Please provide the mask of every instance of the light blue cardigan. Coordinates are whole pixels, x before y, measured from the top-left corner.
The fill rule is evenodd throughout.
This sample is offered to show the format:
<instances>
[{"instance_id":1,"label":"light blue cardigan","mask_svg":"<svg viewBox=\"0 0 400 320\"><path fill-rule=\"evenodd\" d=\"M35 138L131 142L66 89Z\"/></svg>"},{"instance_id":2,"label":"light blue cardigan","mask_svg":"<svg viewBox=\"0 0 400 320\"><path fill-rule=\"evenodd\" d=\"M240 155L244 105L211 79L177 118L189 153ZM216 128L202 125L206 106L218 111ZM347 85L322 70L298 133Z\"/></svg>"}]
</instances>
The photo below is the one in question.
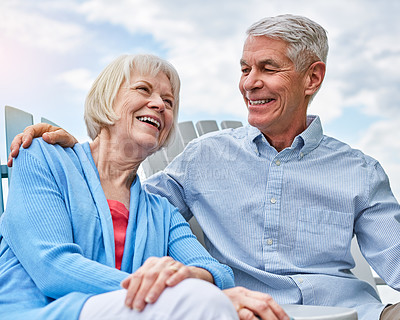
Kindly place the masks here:
<instances>
[{"instance_id":1,"label":"light blue cardigan","mask_svg":"<svg viewBox=\"0 0 400 320\"><path fill-rule=\"evenodd\" d=\"M29 149L22 149L14 164L6 211L2 217L0 228L0 319L77 319L84 302L92 295L120 289L120 282L142 265L148 257L169 255L184 264L201 267L211 272L217 286L222 289L234 286L232 271L227 266L218 264L196 240L188 225L176 209L163 198L144 192L137 177L131 186L130 213L121 271L115 268L115 252L112 221L109 209L90 150L89 144L78 144L72 149L49 145L41 139L35 139Z\"/></svg>"}]
</instances>

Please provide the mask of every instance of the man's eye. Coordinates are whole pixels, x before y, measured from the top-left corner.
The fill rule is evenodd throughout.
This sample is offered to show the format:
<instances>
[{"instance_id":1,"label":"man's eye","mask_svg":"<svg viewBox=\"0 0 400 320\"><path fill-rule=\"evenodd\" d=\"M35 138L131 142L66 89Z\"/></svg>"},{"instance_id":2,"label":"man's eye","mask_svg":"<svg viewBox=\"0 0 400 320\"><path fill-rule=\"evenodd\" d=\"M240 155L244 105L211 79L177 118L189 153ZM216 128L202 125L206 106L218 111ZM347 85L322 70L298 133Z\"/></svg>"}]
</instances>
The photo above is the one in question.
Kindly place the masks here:
<instances>
[{"instance_id":1,"label":"man's eye","mask_svg":"<svg viewBox=\"0 0 400 320\"><path fill-rule=\"evenodd\" d=\"M250 68L242 68L241 71L243 74L248 74L250 72Z\"/></svg>"}]
</instances>

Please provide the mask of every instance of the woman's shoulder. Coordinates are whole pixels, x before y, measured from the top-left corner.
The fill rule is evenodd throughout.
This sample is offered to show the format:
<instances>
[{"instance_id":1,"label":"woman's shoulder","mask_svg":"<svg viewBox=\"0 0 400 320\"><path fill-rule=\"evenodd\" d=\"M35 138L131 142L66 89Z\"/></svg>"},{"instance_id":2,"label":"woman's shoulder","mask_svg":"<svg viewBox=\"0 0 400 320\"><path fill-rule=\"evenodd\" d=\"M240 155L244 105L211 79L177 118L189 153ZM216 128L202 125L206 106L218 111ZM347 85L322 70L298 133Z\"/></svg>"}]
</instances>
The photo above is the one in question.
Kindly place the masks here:
<instances>
[{"instance_id":1,"label":"woman's shoulder","mask_svg":"<svg viewBox=\"0 0 400 320\"><path fill-rule=\"evenodd\" d=\"M46 142L41 138L35 138L34 140L33 138L31 145L27 148L23 148L21 145L20 149L19 154L28 154L36 156L58 154L67 155L74 151L73 150L72 148L64 148L57 144L50 144Z\"/></svg>"},{"instance_id":2,"label":"woman's shoulder","mask_svg":"<svg viewBox=\"0 0 400 320\"><path fill-rule=\"evenodd\" d=\"M64 148L58 145L53 145L46 142L41 138L33 139L32 144L26 149L21 146L18 157L15 160L15 166L18 166L22 161L25 165L29 165L29 163L38 163L44 166L50 165L53 166L65 166L65 164L71 164L75 167L81 167L81 162L80 158L87 155L82 151L79 157L79 150L82 149L81 145L75 145L74 148Z\"/></svg>"}]
</instances>

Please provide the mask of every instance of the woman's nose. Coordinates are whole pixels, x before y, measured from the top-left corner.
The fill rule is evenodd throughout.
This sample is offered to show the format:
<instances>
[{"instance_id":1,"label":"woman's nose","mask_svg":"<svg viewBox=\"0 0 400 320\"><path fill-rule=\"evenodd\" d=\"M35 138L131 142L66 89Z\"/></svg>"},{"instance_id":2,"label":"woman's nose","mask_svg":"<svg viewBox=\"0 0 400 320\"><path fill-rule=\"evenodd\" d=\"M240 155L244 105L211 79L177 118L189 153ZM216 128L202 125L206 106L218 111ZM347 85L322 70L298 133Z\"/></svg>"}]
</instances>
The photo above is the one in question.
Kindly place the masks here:
<instances>
[{"instance_id":1,"label":"woman's nose","mask_svg":"<svg viewBox=\"0 0 400 320\"><path fill-rule=\"evenodd\" d=\"M152 98L151 96L151 101L149 103L149 107L152 108L157 109L161 112L163 112L165 109L165 104L163 100L160 96L156 95L155 94Z\"/></svg>"}]
</instances>

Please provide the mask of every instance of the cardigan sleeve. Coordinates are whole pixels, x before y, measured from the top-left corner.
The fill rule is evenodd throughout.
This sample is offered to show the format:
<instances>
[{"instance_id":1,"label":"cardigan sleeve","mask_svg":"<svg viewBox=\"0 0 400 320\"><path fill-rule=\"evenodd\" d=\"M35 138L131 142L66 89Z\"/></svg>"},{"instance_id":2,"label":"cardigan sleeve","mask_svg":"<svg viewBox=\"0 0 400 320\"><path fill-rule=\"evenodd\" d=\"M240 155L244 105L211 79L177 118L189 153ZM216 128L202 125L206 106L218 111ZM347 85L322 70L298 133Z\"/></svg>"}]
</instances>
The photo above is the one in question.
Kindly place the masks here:
<instances>
[{"instance_id":1,"label":"cardigan sleeve","mask_svg":"<svg viewBox=\"0 0 400 320\"><path fill-rule=\"evenodd\" d=\"M69 293L76 291L96 294L119 289L121 280L127 277L126 273L87 258L83 256L81 247L74 242L71 220L65 202L49 166L40 150L37 144L33 144L33 151L21 149L18 157L14 162L6 212L4 213L1 227L4 238L24 268L40 290L47 296L56 299Z\"/></svg>"},{"instance_id":2,"label":"cardigan sleeve","mask_svg":"<svg viewBox=\"0 0 400 320\"><path fill-rule=\"evenodd\" d=\"M231 268L226 265L220 263L210 255L207 251L197 240L191 230L189 225L185 220L178 210L174 208L171 217L171 222L168 245L168 255L186 265L199 267L205 269L211 273L214 279L215 284L221 289L226 289L234 286L234 277Z\"/></svg>"}]
</instances>

